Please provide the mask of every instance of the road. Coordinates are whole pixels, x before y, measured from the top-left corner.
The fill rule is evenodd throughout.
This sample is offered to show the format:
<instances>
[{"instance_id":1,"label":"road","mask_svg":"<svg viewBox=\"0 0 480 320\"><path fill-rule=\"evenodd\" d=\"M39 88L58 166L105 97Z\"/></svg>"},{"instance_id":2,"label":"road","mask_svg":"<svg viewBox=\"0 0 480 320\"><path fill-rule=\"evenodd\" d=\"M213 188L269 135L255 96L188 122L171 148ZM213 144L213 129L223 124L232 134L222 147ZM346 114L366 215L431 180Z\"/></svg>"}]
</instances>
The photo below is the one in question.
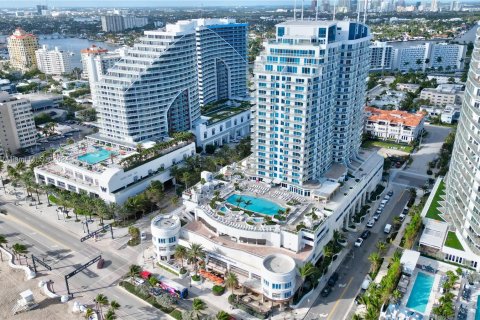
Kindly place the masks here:
<instances>
[{"instance_id":1,"label":"road","mask_svg":"<svg viewBox=\"0 0 480 320\"><path fill-rule=\"evenodd\" d=\"M103 293L111 300L116 300L122 306L117 312L118 317L122 319L167 319L167 316L139 299L131 295L116 285L120 277L126 273L132 261L122 257L110 248L104 251L86 242L81 243L77 235L61 229L44 219L40 224L38 219L33 218L20 207L8 203L3 206L8 212L7 216L2 216L0 227L0 234L4 234L11 245L17 242L28 246L29 253L46 260L44 261L54 268L49 272L42 267L37 268L40 275L45 275L54 280L54 288L57 294L66 294L63 277L81 265L100 254L105 260L104 269L98 270L95 264L70 279L70 289L79 303L90 304L98 293Z\"/></svg>"},{"instance_id":2,"label":"road","mask_svg":"<svg viewBox=\"0 0 480 320\"><path fill-rule=\"evenodd\" d=\"M353 243L361 232L348 233L349 246L344 250L350 250L347 256L337 271L340 277L330 296L326 298L318 297L305 317L306 320L315 319L325 319L330 320L345 319L354 303L353 302L359 291L363 281L370 268L369 255L376 250L376 243L386 238L383 229L386 223L391 223L393 218L401 213L410 196L407 190L413 187L421 188L431 176L426 175L428 163L437 157L442 144L451 129L447 127L426 125L425 127L429 134L421 143L421 148L412 157L413 161L407 169L391 169L389 181L385 192L392 189L394 193L379 220L371 230L372 234L363 244L360 248L353 247ZM379 201L372 203L372 213L376 210Z\"/></svg>"},{"instance_id":3,"label":"road","mask_svg":"<svg viewBox=\"0 0 480 320\"><path fill-rule=\"evenodd\" d=\"M332 293L326 298L319 296L306 316L305 320L323 318L329 320L343 319L348 312L352 304L360 289L362 283L370 268L370 262L367 260L370 253L376 250L376 244L381 241L385 240L387 236L383 231L384 227L386 223L392 223L392 219L400 213L408 201L410 196L409 192L403 188L395 185L390 189L394 190L394 194L391 199L387 204L380 218L376 223L373 228L369 229L372 233L369 238L364 241L363 245L359 248L352 246L355 239L359 237L361 232L349 233L349 246L344 250L349 250L347 256L338 269L339 279ZM378 203L374 203L372 209L378 208Z\"/></svg>"}]
</instances>

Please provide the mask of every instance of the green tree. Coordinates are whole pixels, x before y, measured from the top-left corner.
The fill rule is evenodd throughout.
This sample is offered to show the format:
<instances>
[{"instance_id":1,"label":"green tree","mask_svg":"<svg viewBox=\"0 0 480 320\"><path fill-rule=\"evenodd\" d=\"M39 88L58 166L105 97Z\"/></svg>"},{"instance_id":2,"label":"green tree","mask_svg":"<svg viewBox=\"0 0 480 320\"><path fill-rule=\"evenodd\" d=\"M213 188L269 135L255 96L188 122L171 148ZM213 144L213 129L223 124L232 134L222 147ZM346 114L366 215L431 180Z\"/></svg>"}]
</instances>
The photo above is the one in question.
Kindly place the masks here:
<instances>
[{"instance_id":1,"label":"green tree","mask_svg":"<svg viewBox=\"0 0 480 320\"><path fill-rule=\"evenodd\" d=\"M216 320L228 320L230 319L230 315L226 312L222 310L218 312L215 317Z\"/></svg>"},{"instance_id":2,"label":"green tree","mask_svg":"<svg viewBox=\"0 0 480 320\"><path fill-rule=\"evenodd\" d=\"M194 298L193 302L192 303L192 316L197 319L200 319L207 307L206 303L202 300L198 298Z\"/></svg>"},{"instance_id":3,"label":"green tree","mask_svg":"<svg viewBox=\"0 0 480 320\"><path fill-rule=\"evenodd\" d=\"M102 294L98 294L95 299L96 304L100 312L100 314L103 318L103 307L109 305L109 301L107 297L106 296Z\"/></svg>"},{"instance_id":4,"label":"green tree","mask_svg":"<svg viewBox=\"0 0 480 320\"><path fill-rule=\"evenodd\" d=\"M0 247L3 248L4 248L3 246L8 243L8 241L4 235L0 235ZM3 257L2 250L0 250L0 257L1 261L3 261Z\"/></svg>"},{"instance_id":5,"label":"green tree","mask_svg":"<svg viewBox=\"0 0 480 320\"><path fill-rule=\"evenodd\" d=\"M380 254L384 253L387 248L387 243L383 241L381 241L376 243L376 246Z\"/></svg>"},{"instance_id":6,"label":"green tree","mask_svg":"<svg viewBox=\"0 0 480 320\"><path fill-rule=\"evenodd\" d=\"M175 251L174 255L175 259L176 259L181 261L181 266L183 269L184 264L184 260L188 258L189 255L186 248L184 246L178 245L175 247Z\"/></svg>"},{"instance_id":7,"label":"green tree","mask_svg":"<svg viewBox=\"0 0 480 320\"><path fill-rule=\"evenodd\" d=\"M236 274L232 272L228 272L225 276L224 283L225 281L225 285L231 292L231 294L234 294L234 289L238 286L239 282L238 278Z\"/></svg>"},{"instance_id":8,"label":"green tree","mask_svg":"<svg viewBox=\"0 0 480 320\"><path fill-rule=\"evenodd\" d=\"M89 320L95 313L93 309L91 308L87 308L85 312L85 315L84 316L86 320Z\"/></svg>"},{"instance_id":9,"label":"green tree","mask_svg":"<svg viewBox=\"0 0 480 320\"><path fill-rule=\"evenodd\" d=\"M370 270L371 272L375 272L378 268L381 261L381 258L378 252L372 252L368 258L368 259L371 263L371 267Z\"/></svg>"},{"instance_id":10,"label":"green tree","mask_svg":"<svg viewBox=\"0 0 480 320\"><path fill-rule=\"evenodd\" d=\"M299 289L299 297L301 297L305 281L306 281L306 279L317 272L317 268L310 262L307 262L306 264L300 267L298 267L298 272L302 281L302 284Z\"/></svg>"},{"instance_id":11,"label":"green tree","mask_svg":"<svg viewBox=\"0 0 480 320\"><path fill-rule=\"evenodd\" d=\"M134 278L138 277L141 271L142 270L140 266L136 265L131 265L129 268L129 274L131 283L133 284Z\"/></svg>"},{"instance_id":12,"label":"green tree","mask_svg":"<svg viewBox=\"0 0 480 320\"><path fill-rule=\"evenodd\" d=\"M201 244L191 243L189 248L188 249L188 255L189 259L194 265L194 267L195 275L198 276L198 260L200 259L204 260L206 255L203 247Z\"/></svg>"},{"instance_id":13,"label":"green tree","mask_svg":"<svg viewBox=\"0 0 480 320\"><path fill-rule=\"evenodd\" d=\"M17 258L20 262L20 255L24 255L28 253L27 247L24 245L19 243L15 243L12 247L12 252Z\"/></svg>"}]
</instances>

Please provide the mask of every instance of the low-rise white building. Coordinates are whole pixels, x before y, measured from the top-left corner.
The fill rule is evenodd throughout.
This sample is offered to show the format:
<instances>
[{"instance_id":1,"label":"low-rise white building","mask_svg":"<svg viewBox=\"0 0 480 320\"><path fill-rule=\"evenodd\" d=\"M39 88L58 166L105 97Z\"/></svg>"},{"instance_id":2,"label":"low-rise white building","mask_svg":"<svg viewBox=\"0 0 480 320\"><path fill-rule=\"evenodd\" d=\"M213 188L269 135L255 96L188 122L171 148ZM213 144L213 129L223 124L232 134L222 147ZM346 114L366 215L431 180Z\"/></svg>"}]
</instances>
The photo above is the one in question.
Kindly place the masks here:
<instances>
[{"instance_id":1,"label":"low-rise white building","mask_svg":"<svg viewBox=\"0 0 480 320\"><path fill-rule=\"evenodd\" d=\"M193 131L196 137L197 146L205 150L207 145L221 146L238 140L250 134L251 103L247 101L230 100L219 104L215 102L209 110L209 104L202 111L202 116L193 125Z\"/></svg>"},{"instance_id":2,"label":"low-rise white building","mask_svg":"<svg viewBox=\"0 0 480 320\"><path fill-rule=\"evenodd\" d=\"M351 227L353 217L362 207L371 196L381 179L384 159L375 152L360 150L358 161L352 162L348 170L348 176L353 177L347 180L347 168L339 164L333 165L322 180L312 187L311 196L300 196L281 187L278 181L265 179L261 182L256 181L249 167L250 159L246 159L237 165L225 167L221 171L225 180L217 180L211 172L203 172L201 182L185 191L182 196L185 214L194 221L189 221L181 228L179 245L187 246L191 243L200 243L206 252L205 269L220 272L232 272L238 274L243 285L263 295L266 300L283 303L291 298L298 287L297 267L309 262L316 263L323 255L323 247L332 239L334 230ZM245 178L240 179L240 172ZM248 202L236 201L242 199Z\"/></svg>"},{"instance_id":3,"label":"low-rise white building","mask_svg":"<svg viewBox=\"0 0 480 320\"><path fill-rule=\"evenodd\" d=\"M159 261L167 261L174 260L174 255L176 246L178 242L180 235L181 222L178 216L168 214L170 215L160 215L154 218L151 223L152 242L154 246L158 262Z\"/></svg>"},{"instance_id":4,"label":"low-rise white building","mask_svg":"<svg viewBox=\"0 0 480 320\"><path fill-rule=\"evenodd\" d=\"M144 160L138 158L138 153L131 147L115 145L89 137L88 141L84 140L73 145L63 147L54 154L54 159L50 163L35 168L34 172L37 183L54 185L59 188L78 193L84 192L94 197L99 197L106 201L121 204L131 196L135 195L145 190L151 181L157 180L164 183L172 179L170 172L171 167L181 162L186 158L195 154L195 143L191 140L186 141L180 140L172 140L157 146L154 142L143 144L145 149L152 149L151 158Z\"/></svg>"},{"instance_id":5,"label":"low-rise white building","mask_svg":"<svg viewBox=\"0 0 480 320\"><path fill-rule=\"evenodd\" d=\"M420 106L420 111L425 112L427 116L432 117L436 117L440 116L441 122L451 124L459 120L461 107L460 105L446 105L445 107L425 106Z\"/></svg>"},{"instance_id":6,"label":"low-rise white building","mask_svg":"<svg viewBox=\"0 0 480 320\"><path fill-rule=\"evenodd\" d=\"M369 135L376 138L384 140L392 140L396 142L409 143L418 138L423 131L424 125L424 114L419 113L415 114L397 110L388 111L370 107L365 107L366 119L365 132Z\"/></svg>"},{"instance_id":7,"label":"low-rise white building","mask_svg":"<svg viewBox=\"0 0 480 320\"><path fill-rule=\"evenodd\" d=\"M57 47L52 50L48 50L48 46L44 45L42 48L35 51L36 58L37 62L37 66L40 71L46 74L53 75L58 75L66 73L70 73L72 70L71 57L69 53L65 51L61 50Z\"/></svg>"},{"instance_id":8,"label":"low-rise white building","mask_svg":"<svg viewBox=\"0 0 480 320\"><path fill-rule=\"evenodd\" d=\"M437 88L426 88L421 91L420 96L421 99L429 100L431 104L439 106L444 105L461 105L463 98L463 85L459 84L442 84L437 86Z\"/></svg>"}]
</instances>

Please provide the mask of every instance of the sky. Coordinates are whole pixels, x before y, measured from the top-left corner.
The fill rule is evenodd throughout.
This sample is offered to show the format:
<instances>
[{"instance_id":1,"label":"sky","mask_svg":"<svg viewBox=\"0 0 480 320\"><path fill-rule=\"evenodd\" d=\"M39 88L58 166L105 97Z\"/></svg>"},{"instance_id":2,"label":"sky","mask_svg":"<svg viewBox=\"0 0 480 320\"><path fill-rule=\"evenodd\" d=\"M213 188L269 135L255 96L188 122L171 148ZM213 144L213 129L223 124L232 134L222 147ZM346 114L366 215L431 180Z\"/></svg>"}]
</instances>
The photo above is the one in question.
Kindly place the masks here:
<instances>
[{"instance_id":1,"label":"sky","mask_svg":"<svg viewBox=\"0 0 480 320\"><path fill-rule=\"evenodd\" d=\"M293 5L294 0L175 0L100 0L102 1L94 0L18 0L14 1L0 0L0 7L9 8L17 8L32 7L38 4L46 4L52 7L122 7L192 7L211 6L229 6L233 7L239 5L257 6L258 5ZM305 5L310 5L311 0L305 0ZM300 4L301 0L296 1Z\"/></svg>"}]
</instances>

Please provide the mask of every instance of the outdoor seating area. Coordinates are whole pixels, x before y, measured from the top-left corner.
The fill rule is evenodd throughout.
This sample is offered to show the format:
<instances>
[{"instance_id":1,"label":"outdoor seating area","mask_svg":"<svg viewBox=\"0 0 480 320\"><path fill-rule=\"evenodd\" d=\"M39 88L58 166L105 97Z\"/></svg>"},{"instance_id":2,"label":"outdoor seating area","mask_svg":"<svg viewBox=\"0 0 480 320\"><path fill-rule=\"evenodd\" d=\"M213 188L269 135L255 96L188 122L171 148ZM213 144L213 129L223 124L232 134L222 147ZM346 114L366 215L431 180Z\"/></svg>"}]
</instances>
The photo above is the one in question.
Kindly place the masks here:
<instances>
[{"instance_id":1,"label":"outdoor seating area","mask_svg":"<svg viewBox=\"0 0 480 320\"><path fill-rule=\"evenodd\" d=\"M214 274L203 269L200 269L199 272L200 275L206 279L218 285L222 285L224 283L224 279Z\"/></svg>"},{"instance_id":2,"label":"outdoor seating area","mask_svg":"<svg viewBox=\"0 0 480 320\"><path fill-rule=\"evenodd\" d=\"M386 312L381 317L382 319L389 320L421 320L423 319L423 315L419 313L410 310L402 306L395 304L390 304L387 308Z\"/></svg>"},{"instance_id":3,"label":"outdoor seating area","mask_svg":"<svg viewBox=\"0 0 480 320\"><path fill-rule=\"evenodd\" d=\"M259 194L263 195L269 192L271 188L270 186L262 184L258 184L248 184L245 186L247 191L257 194Z\"/></svg>"}]
</instances>

